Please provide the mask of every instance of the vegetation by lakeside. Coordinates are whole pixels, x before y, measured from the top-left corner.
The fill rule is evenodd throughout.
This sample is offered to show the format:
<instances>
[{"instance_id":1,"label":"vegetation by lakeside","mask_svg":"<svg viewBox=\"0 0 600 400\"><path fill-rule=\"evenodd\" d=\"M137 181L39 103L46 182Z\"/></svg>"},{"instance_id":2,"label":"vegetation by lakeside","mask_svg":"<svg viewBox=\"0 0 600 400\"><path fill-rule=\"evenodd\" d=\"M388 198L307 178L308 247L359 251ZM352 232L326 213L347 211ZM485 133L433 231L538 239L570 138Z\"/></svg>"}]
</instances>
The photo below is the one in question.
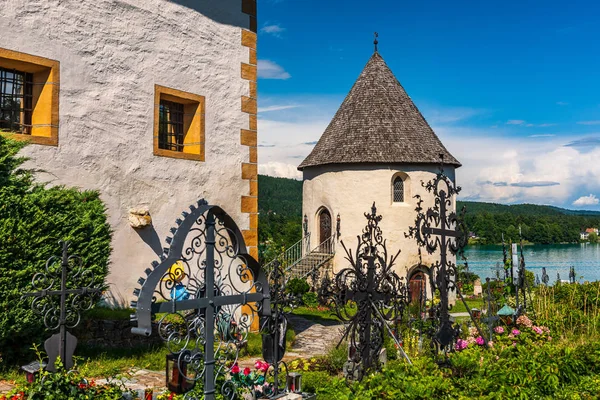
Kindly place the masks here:
<instances>
[{"instance_id":1,"label":"vegetation by lakeside","mask_svg":"<svg viewBox=\"0 0 600 400\"><path fill-rule=\"evenodd\" d=\"M478 202L464 202L458 201L458 208L466 207L466 222L469 229L477 238L476 244L501 244L503 233L506 242L519 240L519 225L521 229L523 238L527 243L546 244L573 243L580 241L580 231L593 227L600 228L600 211L581 211L569 210L556 207L528 204L506 205ZM274 250L288 247L301 239L302 229L302 182L297 180L259 175L259 239L262 255L266 260Z\"/></svg>"}]
</instances>

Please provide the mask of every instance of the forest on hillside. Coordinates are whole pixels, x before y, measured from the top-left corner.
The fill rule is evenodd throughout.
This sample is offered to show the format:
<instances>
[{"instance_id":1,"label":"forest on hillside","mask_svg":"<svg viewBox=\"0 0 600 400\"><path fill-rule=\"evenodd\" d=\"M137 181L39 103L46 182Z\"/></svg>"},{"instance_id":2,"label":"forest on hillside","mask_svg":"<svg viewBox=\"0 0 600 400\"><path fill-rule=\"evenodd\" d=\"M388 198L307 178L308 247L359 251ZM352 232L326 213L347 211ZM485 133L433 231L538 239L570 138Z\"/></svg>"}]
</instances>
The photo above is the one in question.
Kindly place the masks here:
<instances>
[{"instance_id":1,"label":"forest on hillside","mask_svg":"<svg viewBox=\"0 0 600 400\"><path fill-rule=\"evenodd\" d=\"M600 212L568 210L550 206L543 206L531 204L505 205L490 203L458 201L458 209L466 208L465 221L470 232L477 236L479 244L495 244L501 242L503 232L506 241L518 241L520 225L523 239L529 242L540 244L571 243L579 241L581 230L592 227L600 228ZM275 255L278 250L289 247L301 239L302 225L302 182L297 180L259 175L259 238L261 258L266 259Z\"/></svg>"}]
</instances>

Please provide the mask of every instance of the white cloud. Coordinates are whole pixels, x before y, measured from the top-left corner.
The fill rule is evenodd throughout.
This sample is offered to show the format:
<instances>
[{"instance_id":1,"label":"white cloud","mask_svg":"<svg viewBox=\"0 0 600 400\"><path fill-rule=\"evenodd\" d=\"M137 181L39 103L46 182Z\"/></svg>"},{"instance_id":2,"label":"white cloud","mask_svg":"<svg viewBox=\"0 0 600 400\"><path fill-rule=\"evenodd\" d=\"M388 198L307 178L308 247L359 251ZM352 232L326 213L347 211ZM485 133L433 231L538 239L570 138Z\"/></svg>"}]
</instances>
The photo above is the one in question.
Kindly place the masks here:
<instances>
[{"instance_id":1,"label":"white cloud","mask_svg":"<svg viewBox=\"0 0 600 400\"><path fill-rule=\"evenodd\" d=\"M557 105L564 106L569 105L569 103L567 102L561 101L556 102Z\"/></svg>"},{"instance_id":2,"label":"white cloud","mask_svg":"<svg viewBox=\"0 0 600 400\"><path fill-rule=\"evenodd\" d=\"M581 121L577 122L577 124L584 125L600 125L600 120L590 120L588 121Z\"/></svg>"},{"instance_id":3,"label":"white cloud","mask_svg":"<svg viewBox=\"0 0 600 400\"><path fill-rule=\"evenodd\" d=\"M532 203L571 207L573 199L592 193L600 193L600 146L588 137L566 136L547 134L515 137L510 126L502 125L495 128L474 128L465 122L459 123L461 115L471 115L467 112L452 113L445 110L428 110L427 115L443 116L432 127L447 148L464 165L456 171L458 184L463 187L460 198L483 201L506 203ZM309 153L326 128L342 100L342 96L295 97L260 98L262 109L278 108L292 103L296 107L259 116L259 139L275 147L259 147L259 171L262 173L299 179L300 175L296 168ZM592 208L600 209L600 204L594 204Z\"/></svg>"},{"instance_id":4,"label":"white cloud","mask_svg":"<svg viewBox=\"0 0 600 400\"><path fill-rule=\"evenodd\" d=\"M572 203L575 206L589 206L596 205L600 204L600 199L598 199L595 195L591 194L587 196L583 196L579 198Z\"/></svg>"},{"instance_id":5,"label":"white cloud","mask_svg":"<svg viewBox=\"0 0 600 400\"><path fill-rule=\"evenodd\" d=\"M273 79L286 80L290 78L291 76L285 69L276 63L269 60L258 60L258 78L265 79Z\"/></svg>"},{"instance_id":6,"label":"white cloud","mask_svg":"<svg viewBox=\"0 0 600 400\"><path fill-rule=\"evenodd\" d=\"M274 106L259 107L258 109L258 113L262 113L269 112L285 110L300 107L299 105L272 105Z\"/></svg>"},{"instance_id":7,"label":"white cloud","mask_svg":"<svg viewBox=\"0 0 600 400\"><path fill-rule=\"evenodd\" d=\"M528 123L527 124L525 120L509 120L505 123L508 125L516 125L528 127L550 127L558 125L555 123L544 123L540 124Z\"/></svg>"},{"instance_id":8,"label":"white cloud","mask_svg":"<svg viewBox=\"0 0 600 400\"><path fill-rule=\"evenodd\" d=\"M262 164L259 164L258 172L263 175L267 175L275 177L281 177L297 179L302 179L302 173L297 170L297 166L292 164L288 164L281 162L276 162L273 161Z\"/></svg>"},{"instance_id":9,"label":"white cloud","mask_svg":"<svg viewBox=\"0 0 600 400\"><path fill-rule=\"evenodd\" d=\"M285 31L285 28L282 27L278 24L273 24L269 25L265 24L260 30L260 33L263 33L270 34L276 37L281 37L281 33Z\"/></svg>"},{"instance_id":10,"label":"white cloud","mask_svg":"<svg viewBox=\"0 0 600 400\"><path fill-rule=\"evenodd\" d=\"M484 114L486 110L467 107L451 107L445 108L439 107L423 106L422 111L427 121L431 124L444 124L457 122L466 120L479 115Z\"/></svg>"}]
</instances>

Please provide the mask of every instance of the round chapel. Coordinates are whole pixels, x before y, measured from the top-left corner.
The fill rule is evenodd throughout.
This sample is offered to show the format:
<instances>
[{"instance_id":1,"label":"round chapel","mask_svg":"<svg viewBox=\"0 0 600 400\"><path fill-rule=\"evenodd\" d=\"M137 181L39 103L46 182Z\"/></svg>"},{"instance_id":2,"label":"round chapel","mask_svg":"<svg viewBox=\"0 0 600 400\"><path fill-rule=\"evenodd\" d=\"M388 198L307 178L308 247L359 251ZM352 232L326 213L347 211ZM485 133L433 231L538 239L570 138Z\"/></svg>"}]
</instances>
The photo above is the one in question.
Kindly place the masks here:
<instances>
[{"instance_id":1,"label":"round chapel","mask_svg":"<svg viewBox=\"0 0 600 400\"><path fill-rule=\"evenodd\" d=\"M444 172L451 180L455 181L455 169L461 166L460 162L447 150L413 102L376 49L330 123L311 152L298 168L303 174L303 212L305 220L305 238L313 252L331 252L329 262L335 272L349 265L341 242L351 251L356 248L357 241L366 223L365 215L375 202L378 214L383 216L380 226L390 254L401 252L395 264L395 271L408 280L411 293L418 293L428 286L428 266L435 262L436 255L420 254L415 240L404 237L416 220L417 195L421 195L423 209L434 205L433 197L421 184L434 178L440 170L442 160Z\"/></svg>"}]
</instances>

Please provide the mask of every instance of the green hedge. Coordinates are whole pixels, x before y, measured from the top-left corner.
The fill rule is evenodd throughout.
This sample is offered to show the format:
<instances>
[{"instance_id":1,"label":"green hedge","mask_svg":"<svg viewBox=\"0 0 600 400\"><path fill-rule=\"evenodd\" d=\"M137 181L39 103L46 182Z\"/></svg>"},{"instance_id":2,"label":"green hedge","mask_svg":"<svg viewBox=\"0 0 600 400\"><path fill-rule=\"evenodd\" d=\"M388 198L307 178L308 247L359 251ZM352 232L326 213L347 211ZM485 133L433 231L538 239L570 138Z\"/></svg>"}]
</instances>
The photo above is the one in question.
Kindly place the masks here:
<instances>
[{"instance_id":1,"label":"green hedge","mask_svg":"<svg viewBox=\"0 0 600 400\"><path fill-rule=\"evenodd\" d=\"M110 251L111 231L106 219L105 208L97 192L76 190L63 187L48 187L34 182L32 171L20 168L25 159L16 155L24 144L0 136L0 311L0 352L7 364L28 360L34 356L30 349L33 343L40 343L50 335L44 330L41 319L30 310L31 299L22 301L21 295L32 290L31 279L35 273L44 269L46 260L53 255L60 255L59 240L69 240L73 242L72 250L83 257L84 266L91 268L97 277L103 280L107 274Z\"/></svg>"}]
</instances>

